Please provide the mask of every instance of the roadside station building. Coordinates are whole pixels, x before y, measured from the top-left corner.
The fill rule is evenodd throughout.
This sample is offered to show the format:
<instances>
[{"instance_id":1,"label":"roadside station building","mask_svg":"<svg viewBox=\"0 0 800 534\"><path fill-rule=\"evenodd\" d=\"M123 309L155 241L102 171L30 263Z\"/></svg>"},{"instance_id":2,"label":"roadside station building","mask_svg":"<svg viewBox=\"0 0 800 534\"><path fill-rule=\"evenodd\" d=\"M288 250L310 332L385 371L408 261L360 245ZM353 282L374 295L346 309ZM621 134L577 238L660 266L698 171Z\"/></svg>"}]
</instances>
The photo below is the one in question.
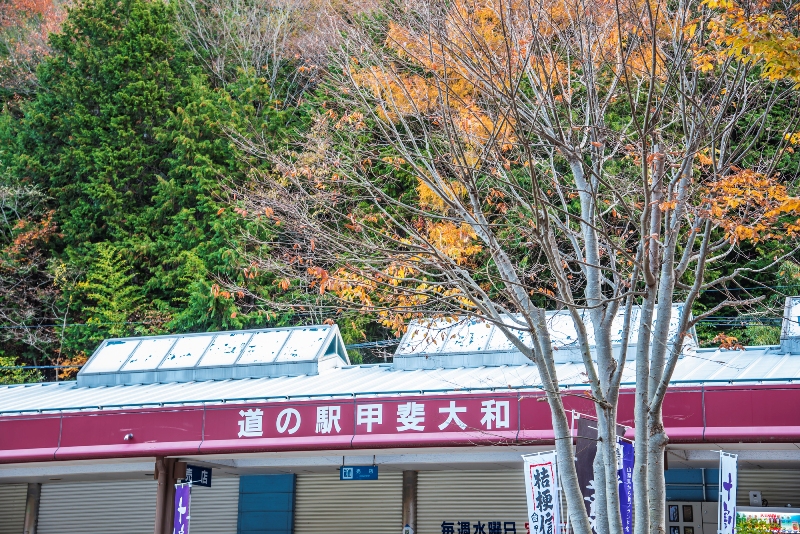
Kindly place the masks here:
<instances>
[{"instance_id":1,"label":"roadside station building","mask_svg":"<svg viewBox=\"0 0 800 534\"><path fill-rule=\"evenodd\" d=\"M493 327L473 320L449 324L411 326L388 364L351 365L336 325L105 340L78 374L77 381L0 386L0 534L153 533L161 489L175 482L181 462L212 469L211 487L192 487L191 534L399 534L406 523L425 534L491 534L526 534L526 513L521 454L552 449L553 437L549 408L540 389L538 371ZM663 409L670 442L667 459L669 534L710 534L716 531L718 450L739 454L738 505L750 506L752 491L765 512L800 504L800 302L789 299L781 345L732 350L700 349L690 343L679 363ZM566 406L577 414L594 414L569 318L554 312L549 318ZM632 425L634 365L627 362L619 422ZM340 480L341 466L377 467L378 480Z\"/></svg>"}]
</instances>

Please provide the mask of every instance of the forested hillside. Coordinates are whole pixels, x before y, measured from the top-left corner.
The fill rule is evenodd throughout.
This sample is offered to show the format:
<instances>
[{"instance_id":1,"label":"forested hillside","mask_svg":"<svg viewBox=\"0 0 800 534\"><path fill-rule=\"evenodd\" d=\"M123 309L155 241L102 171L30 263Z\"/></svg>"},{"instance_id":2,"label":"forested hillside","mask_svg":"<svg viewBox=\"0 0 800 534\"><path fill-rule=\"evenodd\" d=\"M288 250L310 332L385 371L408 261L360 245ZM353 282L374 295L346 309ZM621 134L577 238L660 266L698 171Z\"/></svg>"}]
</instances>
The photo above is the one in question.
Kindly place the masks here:
<instances>
[{"instance_id":1,"label":"forested hillside","mask_svg":"<svg viewBox=\"0 0 800 534\"><path fill-rule=\"evenodd\" d=\"M313 108L299 99L312 87L307 76L298 76L294 62L280 58L274 67L282 71L271 81L245 63L231 68L222 79L203 67L210 58L197 55L179 21L175 4L137 0L118 2L99 0L68 6L72 9L50 41L33 78L6 65L4 113L0 119L3 220L0 307L4 354L25 363L81 363L104 337L251 327L299 320L289 315L272 315L236 300L220 283L244 278L237 242L248 224L238 213L227 189L244 185L253 173L270 172L269 161L256 161L239 149L226 132L250 128L264 139L269 150L284 147L303 129ZM266 292L275 290L269 272L249 278ZM35 18L47 16L44 11L28 15L32 33L39 31Z\"/></svg>"},{"instance_id":2,"label":"forested hillside","mask_svg":"<svg viewBox=\"0 0 800 534\"><path fill-rule=\"evenodd\" d=\"M552 181L571 174L574 163L559 146L524 146L523 137L548 138L498 102L507 96L467 88L465 60L449 58L414 46L431 40L406 20L404 7L346 3L329 5L293 0L261 3L233 0L5 0L0 13L0 365L81 365L103 338L337 321L348 343L390 338L424 307L453 316L452 302L474 314L474 299L447 286L462 269L476 274L473 287L488 299L505 299L493 276L494 257L479 233L480 224L500 224L507 254L524 267L527 294L549 310L559 307L552 271L536 241L521 229L537 228L536 207L513 197L513 192L495 183L472 191L462 172L498 177L525 171ZM707 37L683 68L703 73L736 72L754 83L716 87L718 96L734 90L741 114L713 115L724 102L707 104L701 124L709 132L726 116L735 122L722 146L704 133L692 147L688 171L697 181L697 213L713 213L715 254L723 258L704 275L731 281L701 294L692 306L696 313L713 312L696 328L705 340L735 343L774 343L783 295L800 293L795 241L800 133L798 4L704 2L679 31ZM587 137L577 158L613 181L664 160L657 147L679 137L680 113L667 120L666 98L652 102L655 148L635 126L639 103L615 93L627 82L628 97L636 92L627 74L605 93L603 137ZM487 42L497 44L503 26L489 5L464 3L460 21ZM547 83L554 115L582 121L567 102L581 97L580 81L567 76ZM642 203L622 187L597 209L606 216L637 221ZM544 188L561 211L579 213L579 193ZM54 379L56 370L0 370L5 381ZM458 199L479 195L490 222L475 222L473 210L459 211ZM543 98L529 78L515 89L532 100ZM450 150L448 125L466 139L457 155ZM572 264L568 283L585 284L579 265ZM448 266L417 263L427 253L445 259ZM690 291L694 274L678 276L678 290ZM668 219L675 198L661 198L659 206ZM536 66L558 79L560 64ZM662 88L675 85L667 71L658 74ZM444 97L450 99L449 116L435 109ZM454 75L442 86L430 81L444 73ZM624 261L641 262L632 244ZM516 187L537 189L530 175ZM624 253L626 229L614 237ZM60 379L72 376L77 368L57 370ZM626 42L617 49L623 56L636 47ZM439 188L426 181L441 172Z\"/></svg>"}]
</instances>

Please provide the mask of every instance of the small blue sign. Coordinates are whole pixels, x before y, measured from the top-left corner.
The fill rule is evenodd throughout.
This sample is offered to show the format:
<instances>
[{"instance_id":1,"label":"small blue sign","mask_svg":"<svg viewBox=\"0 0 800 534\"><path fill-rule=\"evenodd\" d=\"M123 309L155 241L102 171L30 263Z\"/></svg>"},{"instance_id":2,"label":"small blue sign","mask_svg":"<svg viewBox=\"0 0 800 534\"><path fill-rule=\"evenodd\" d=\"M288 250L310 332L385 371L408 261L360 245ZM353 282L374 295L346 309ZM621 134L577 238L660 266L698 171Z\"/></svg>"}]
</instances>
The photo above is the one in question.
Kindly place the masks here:
<instances>
[{"instance_id":1,"label":"small blue sign","mask_svg":"<svg viewBox=\"0 0 800 534\"><path fill-rule=\"evenodd\" d=\"M378 480L378 466L374 465L368 466L342 466L340 469L340 480Z\"/></svg>"}]
</instances>

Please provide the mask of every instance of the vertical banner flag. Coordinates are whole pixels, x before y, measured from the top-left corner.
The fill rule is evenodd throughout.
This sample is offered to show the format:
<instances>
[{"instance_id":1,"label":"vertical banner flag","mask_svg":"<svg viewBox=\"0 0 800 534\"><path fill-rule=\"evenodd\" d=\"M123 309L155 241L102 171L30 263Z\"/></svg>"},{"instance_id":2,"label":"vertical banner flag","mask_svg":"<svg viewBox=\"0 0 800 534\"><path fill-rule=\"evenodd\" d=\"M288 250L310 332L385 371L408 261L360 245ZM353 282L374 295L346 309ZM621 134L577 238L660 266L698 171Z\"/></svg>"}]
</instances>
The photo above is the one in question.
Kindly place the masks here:
<instances>
[{"instance_id":1,"label":"vertical banner flag","mask_svg":"<svg viewBox=\"0 0 800 534\"><path fill-rule=\"evenodd\" d=\"M596 513L594 469L594 462L597 454L598 434L596 421L576 414L579 417L576 422L577 429L576 450L576 468L579 484L593 532L595 532ZM619 437L624 434L625 428L617 425L617 443L616 448L618 481L620 496L620 510L623 529L624 534L632 534L633 513L632 478L634 455L633 444Z\"/></svg>"},{"instance_id":2,"label":"vertical banner flag","mask_svg":"<svg viewBox=\"0 0 800 534\"><path fill-rule=\"evenodd\" d=\"M733 534L735 529L736 515L737 470L737 455L730 454L720 451L720 470L719 489L718 512L718 534Z\"/></svg>"},{"instance_id":3,"label":"vertical banner flag","mask_svg":"<svg viewBox=\"0 0 800 534\"><path fill-rule=\"evenodd\" d=\"M597 450L597 444L598 434L596 421L581 417L577 421L576 458L576 469L579 484L593 532L595 532L595 524L596 518L594 476L593 466Z\"/></svg>"},{"instance_id":4,"label":"vertical banner flag","mask_svg":"<svg viewBox=\"0 0 800 534\"><path fill-rule=\"evenodd\" d=\"M632 534L633 520L633 481L634 455L634 444L618 436L617 441L617 454L620 507L622 526L624 534Z\"/></svg>"},{"instance_id":5,"label":"vertical banner flag","mask_svg":"<svg viewBox=\"0 0 800 534\"><path fill-rule=\"evenodd\" d=\"M530 534L560 534L560 520L559 516L560 498L558 483L556 459L556 450L547 452L523 456L524 462L529 528Z\"/></svg>"},{"instance_id":6,"label":"vertical banner flag","mask_svg":"<svg viewBox=\"0 0 800 534\"><path fill-rule=\"evenodd\" d=\"M174 525L173 534L189 534L190 487L190 484L177 484L175 492L175 502Z\"/></svg>"}]
</instances>

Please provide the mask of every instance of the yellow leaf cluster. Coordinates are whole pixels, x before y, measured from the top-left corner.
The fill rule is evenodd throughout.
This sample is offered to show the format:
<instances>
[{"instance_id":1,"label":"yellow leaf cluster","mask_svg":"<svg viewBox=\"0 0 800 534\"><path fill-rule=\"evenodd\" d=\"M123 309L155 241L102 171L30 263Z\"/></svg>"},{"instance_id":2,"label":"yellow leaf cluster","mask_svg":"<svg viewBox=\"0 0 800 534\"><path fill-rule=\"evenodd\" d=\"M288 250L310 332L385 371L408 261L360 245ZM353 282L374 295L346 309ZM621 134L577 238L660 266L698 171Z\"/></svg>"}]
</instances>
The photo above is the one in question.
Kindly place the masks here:
<instances>
[{"instance_id":1,"label":"yellow leaf cluster","mask_svg":"<svg viewBox=\"0 0 800 534\"><path fill-rule=\"evenodd\" d=\"M713 164L713 160L708 154L708 149L701 151L696 154L696 158L700 165L705 166L709 166Z\"/></svg>"},{"instance_id":2,"label":"yellow leaf cluster","mask_svg":"<svg viewBox=\"0 0 800 534\"><path fill-rule=\"evenodd\" d=\"M800 198L790 197L785 187L772 178L748 169L737 172L707 185L705 193L707 204L705 214L726 231L731 242L749 241L756 242L766 239L779 239L784 236L795 234L800 227L796 228L797 223L792 224L779 221L782 214L800 213Z\"/></svg>"},{"instance_id":3,"label":"yellow leaf cluster","mask_svg":"<svg viewBox=\"0 0 800 534\"><path fill-rule=\"evenodd\" d=\"M443 198L438 193L433 191L423 180L418 180L417 190L421 207L428 209L433 209L440 212L445 212L447 209L446 199L451 201L463 198L466 194L466 188L460 181L451 181L444 192L448 199Z\"/></svg>"},{"instance_id":4,"label":"yellow leaf cluster","mask_svg":"<svg viewBox=\"0 0 800 534\"><path fill-rule=\"evenodd\" d=\"M378 114L383 120L396 121L402 116L411 115L429 115L437 100L438 90L419 75L404 75L374 66L367 69L357 69L353 71L353 79L361 86L369 89L383 104L377 108Z\"/></svg>"},{"instance_id":5,"label":"yellow leaf cluster","mask_svg":"<svg viewBox=\"0 0 800 534\"><path fill-rule=\"evenodd\" d=\"M432 224L429 228L428 236L431 243L436 249L460 265L464 265L475 255L482 251L482 247L476 243L477 236L472 228L468 224L463 223L459 226L449 221Z\"/></svg>"},{"instance_id":6,"label":"yellow leaf cluster","mask_svg":"<svg viewBox=\"0 0 800 534\"><path fill-rule=\"evenodd\" d=\"M774 81L781 80L789 80L800 86L800 39L785 15L778 10L774 10L769 2L763 1L750 4L746 8L731 0L703 0L705 5L715 11L715 15L708 23L711 41L720 47L716 50L707 50L697 54L696 65L702 70L711 70L720 58L731 57L746 63L759 63L762 67L761 73L764 78Z\"/></svg>"}]
</instances>

